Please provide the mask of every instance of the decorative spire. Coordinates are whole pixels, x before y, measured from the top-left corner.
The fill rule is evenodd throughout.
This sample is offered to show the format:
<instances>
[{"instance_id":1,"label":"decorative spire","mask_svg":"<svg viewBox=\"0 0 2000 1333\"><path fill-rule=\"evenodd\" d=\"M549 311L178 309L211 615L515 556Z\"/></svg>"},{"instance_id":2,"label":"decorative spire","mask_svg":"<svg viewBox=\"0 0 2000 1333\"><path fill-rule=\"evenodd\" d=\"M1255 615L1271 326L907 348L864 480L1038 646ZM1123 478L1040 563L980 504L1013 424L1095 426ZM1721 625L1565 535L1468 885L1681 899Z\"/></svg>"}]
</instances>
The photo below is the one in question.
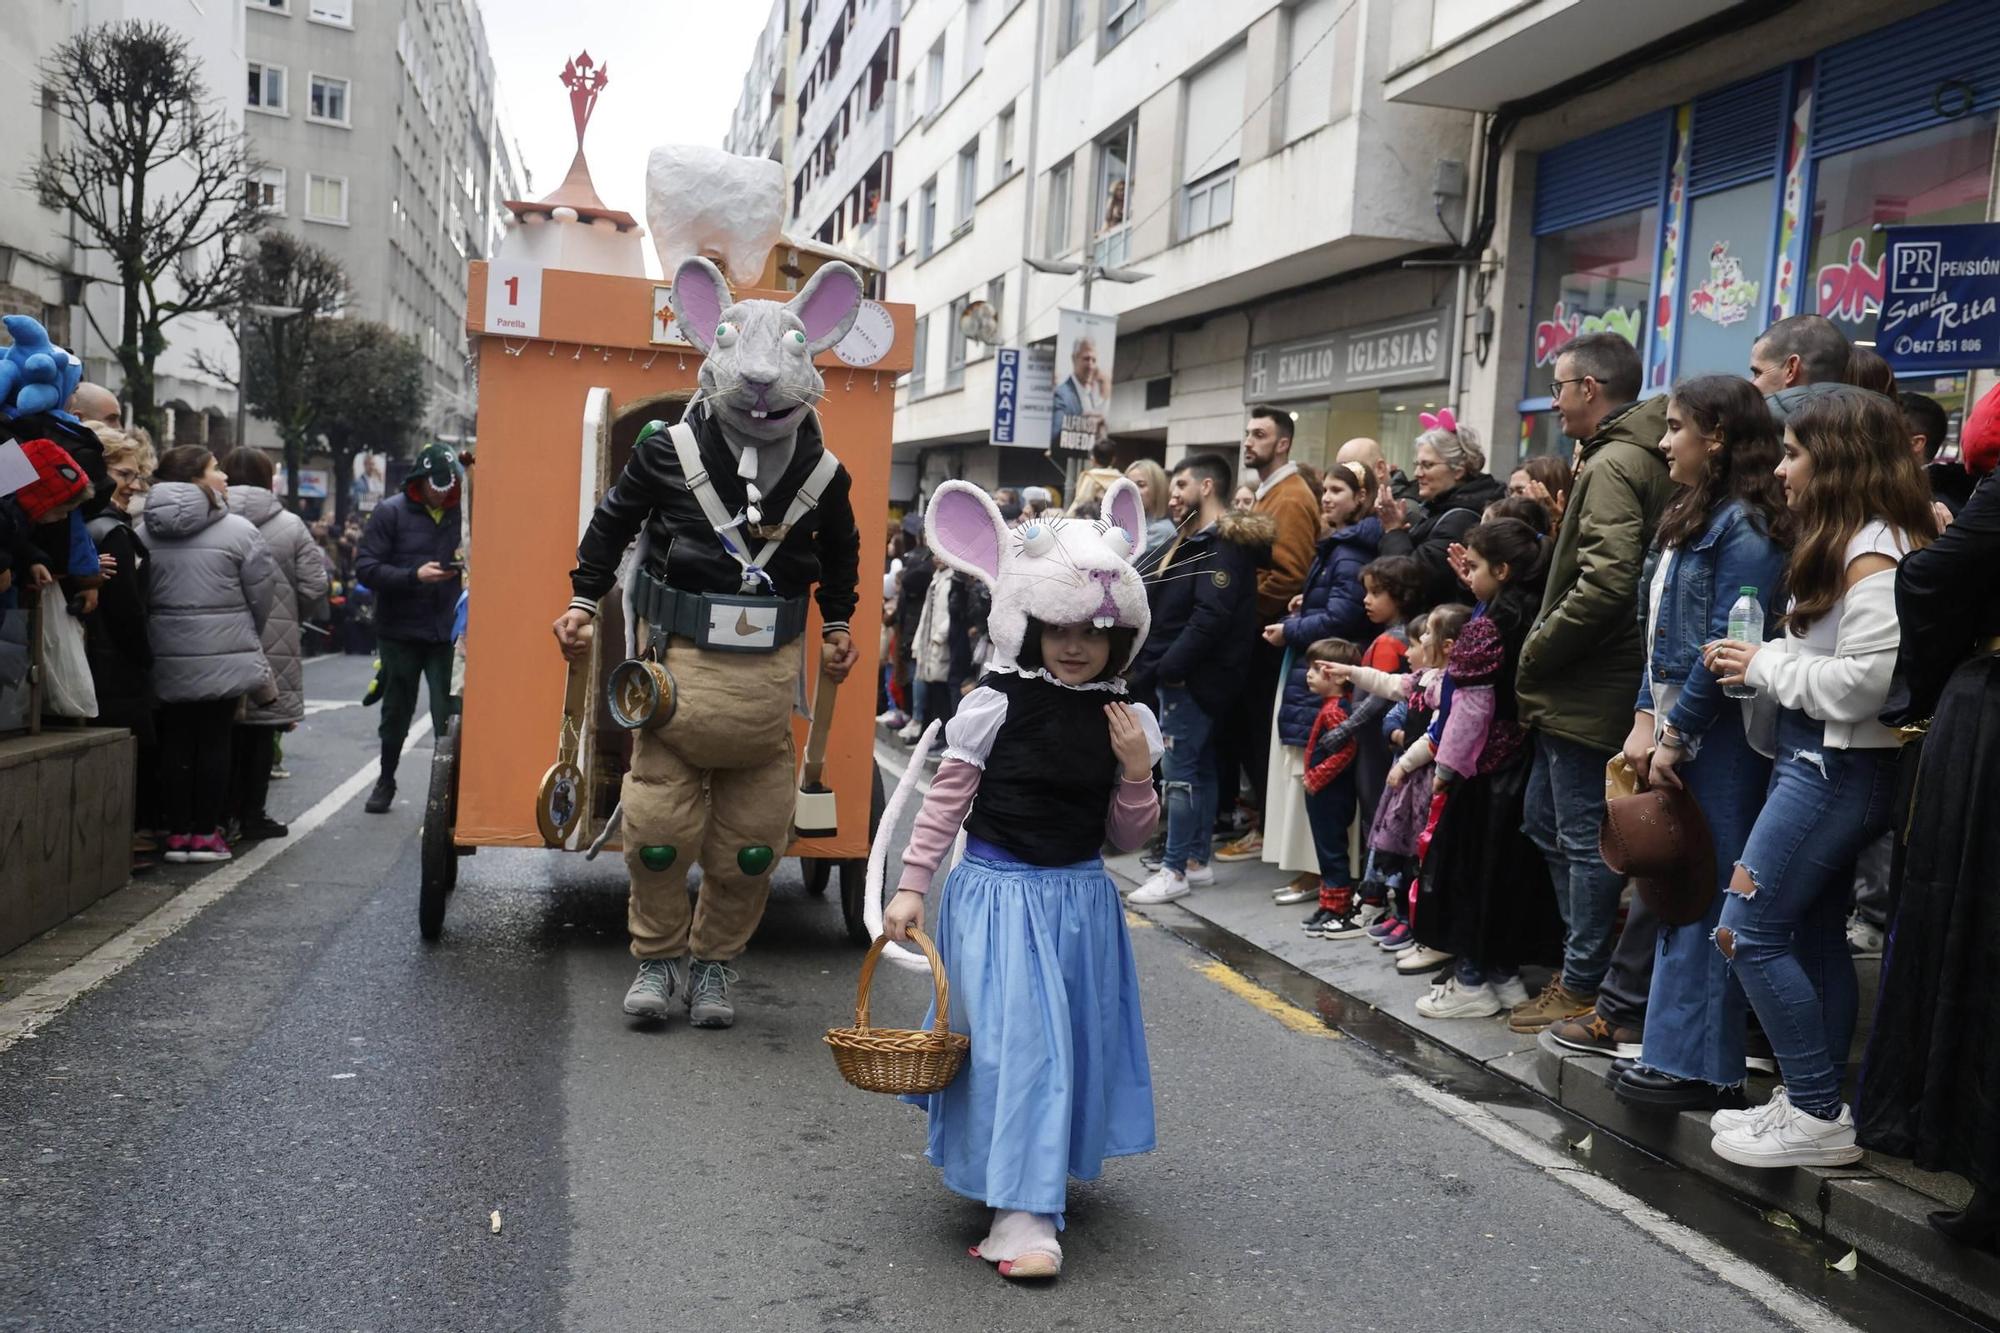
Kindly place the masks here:
<instances>
[{"instance_id":1,"label":"decorative spire","mask_svg":"<svg viewBox=\"0 0 2000 1333\"><path fill-rule=\"evenodd\" d=\"M596 193L583 148L586 127L594 111L598 96L608 83L608 66L599 66L586 50L566 61L558 80L568 89L576 140L576 151L565 178L554 191L537 202L507 201L516 216L589 221L608 220L620 230L637 229L636 220L626 213L608 208Z\"/></svg>"},{"instance_id":2,"label":"decorative spire","mask_svg":"<svg viewBox=\"0 0 2000 1333\"><path fill-rule=\"evenodd\" d=\"M586 51L567 61L559 79L568 88L576 136L578 152L581 153L585 130L593 111L599 94L608 82L608 65L599 68Z\"/></svg>"}]
</instances>

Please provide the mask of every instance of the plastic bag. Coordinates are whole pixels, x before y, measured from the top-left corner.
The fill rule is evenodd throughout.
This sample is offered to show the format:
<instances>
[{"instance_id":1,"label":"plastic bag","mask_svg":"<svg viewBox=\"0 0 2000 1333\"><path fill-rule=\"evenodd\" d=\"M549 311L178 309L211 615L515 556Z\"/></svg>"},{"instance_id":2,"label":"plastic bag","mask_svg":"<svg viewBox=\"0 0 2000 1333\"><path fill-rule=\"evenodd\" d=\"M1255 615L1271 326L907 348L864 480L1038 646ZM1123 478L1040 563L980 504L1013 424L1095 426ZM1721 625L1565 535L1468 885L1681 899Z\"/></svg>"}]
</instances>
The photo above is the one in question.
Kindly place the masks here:
<instances>
[{"instance_id":1,"label":"plastic bag","mask_svg":"<svg viewBox=\"0 0 2000 1333\"><path fill-rule=\"evenodd\" d=\"M43 713L49 715L82 719L95 718L99 714L94 682L86 654L84 631L79 619L71 615L59 583L51 583L42 589L41 641L41 667L44 684Z\"/></svg>"},{"instance_id":2,"label":"plastic bag","mask_svg":"<svg viewBox=\"0 0 2000 1333\"><path fill-rule=\"evenodd\" d=\"M1606 764L1604 783L1605 798L1607 802L1638 794L1643 789L1636 771L1623 753L1612 755Z\"/></svg>"}]
</instances>

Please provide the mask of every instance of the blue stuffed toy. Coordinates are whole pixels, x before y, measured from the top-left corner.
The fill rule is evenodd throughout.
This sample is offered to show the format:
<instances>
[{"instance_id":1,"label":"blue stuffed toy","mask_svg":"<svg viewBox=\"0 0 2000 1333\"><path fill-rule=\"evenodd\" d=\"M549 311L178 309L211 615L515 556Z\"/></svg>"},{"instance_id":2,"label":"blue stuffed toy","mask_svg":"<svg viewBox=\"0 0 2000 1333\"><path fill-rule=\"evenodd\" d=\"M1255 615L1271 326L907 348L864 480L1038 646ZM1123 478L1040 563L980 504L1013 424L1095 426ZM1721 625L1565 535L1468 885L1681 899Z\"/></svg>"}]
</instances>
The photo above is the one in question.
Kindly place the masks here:
<instances>
[{"instance_id":1,"label":"blue stuffed toy","mask_svg":"<svg viewBox=\"0 0 2000 1333\"><path fill-rule=\"evenodd\" d=\"M76 420L62 409L82 379L83 367L79 360L52 343L43 324L29 316L11 315L0 318L14 343L0 353L0 414L9 419L53 411L66 422Z\"/></svg>"}]
</instances>

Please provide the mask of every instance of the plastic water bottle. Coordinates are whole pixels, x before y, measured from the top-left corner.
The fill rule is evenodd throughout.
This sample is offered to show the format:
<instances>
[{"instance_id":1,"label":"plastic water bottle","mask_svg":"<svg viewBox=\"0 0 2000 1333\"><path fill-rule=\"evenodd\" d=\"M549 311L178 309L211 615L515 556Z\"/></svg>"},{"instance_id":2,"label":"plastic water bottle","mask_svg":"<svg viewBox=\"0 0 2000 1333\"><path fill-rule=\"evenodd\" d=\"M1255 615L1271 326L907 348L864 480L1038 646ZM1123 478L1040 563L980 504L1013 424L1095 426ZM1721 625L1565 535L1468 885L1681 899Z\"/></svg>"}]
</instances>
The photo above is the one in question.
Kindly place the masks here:
<instances>
[{"instance_id":1,"label":"plastic water bottle","mask_svg":"<svg viewBox=\"0 0 2000 1333\"><path fill-rule=\"evenodd\" d=\"M1742 586L1739 597L1731 607L1728 619L1728 637L1733 640L1753 644L1761 643L1764 637L1765 621L1765 610L1758 598L1758 589L1753 586ZM1725 686L1723 691L1728 697L1741 699L1755 697L1758 691L1747 683Z\"/></svg>"}]
</instances>

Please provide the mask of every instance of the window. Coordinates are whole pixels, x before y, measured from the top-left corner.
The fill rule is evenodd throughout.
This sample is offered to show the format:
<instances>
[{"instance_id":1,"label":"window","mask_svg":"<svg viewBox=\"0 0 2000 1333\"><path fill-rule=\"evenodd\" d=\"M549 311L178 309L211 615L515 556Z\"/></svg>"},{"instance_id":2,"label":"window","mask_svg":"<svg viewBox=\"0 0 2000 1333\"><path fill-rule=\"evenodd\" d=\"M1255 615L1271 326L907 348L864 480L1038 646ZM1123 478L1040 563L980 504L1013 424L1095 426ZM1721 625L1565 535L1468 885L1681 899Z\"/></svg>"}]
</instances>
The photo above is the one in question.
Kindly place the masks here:
<instances>
[{"instance_id":1,"label":"window","mask_svg":"<svg viewBox=\"0 0 2000 1333\"><path fill-rule=\"evenodd\" d=\"M1333 106L1338 38L1334 33L1337 6L1335 0L1305 0L1291 11L1287 68L1291 71L1283 92L1283 142L1288 144L1328 124Z\"/></svg>"},{"instance_id":2,"label":"window","mask_svg":"<svg viewBox=\"0 0 2000 1333\"><path fill-rule=\"evenodd\" d=\"M248 7L264 11L283 14L289 12L289 0L246 0Z\"/></svg>"},{"instance_id":3,"label":"window","mask_svg":"<svg viewBox=\"0 0 2000 1333\"><path fill-rule=\"evenodd\" d=\"M991 308L995 322L996 341L1004 341L1000 336L1000 331L1004 325L1004 311L1006 295L1006 275L1003 273L990 280L987 286L986 301ZM992 346L981 347L978 357L992 355Z\"/></svg>"},{"instance_id":4,"label":"window","mask_svg":"<svg viewBox=\"0 0 2000 1333\"><path fill-rule=\"evenodd\" d=\"M957 225L953 235L968 228L973 219L978 197L978 142L975 138L960 153L957 160L958 182Z\"/></svg>"},{"instance_id":5,"label":"window","mask_svg":"<svg viewBox=\"0 0 2000 1333\"><path fill-rule=\"evenodd\" d=\"M901 131L907 131L914 122L918 109L917 92L917 73L913 68L903 80L899 114L902 120Z\"/></svg>"},{"instance_id":6,"label":"window","mask_svg":"<svg viewBox=\"0 0 2000 1333\"><path fill-rule=\"evenodd\" d=\"M331 177L308 173L304 216L309 220L344 225L348 222L347 199L347 180L343 177Z\"/></svg>"},{"instance_id":7,"label":"window","mask_svg":"<svg viewBox=\"0 0 2000 1333\"><path fill-rule=\"evenodd\" d=\"M1016 120L1016 107L1011 102L999 115L996 128L996 159L994 180L997 184L1011 176L1015 171L1014 148Z\"/></svg>"},{"instance_id":8,"label":"window","mask_svg":"<svg viewBox=\"0 0 2000 1333\"><path fill-rule=\"evenodd\" d=\"M1532 317L1535 321L1526 394L1538 398L1547 395L1548 371L1569 339L1582 333L1609 330L1642 347L1648 321L1659 232L1659 209L1655 204L1607 218L1537 236Z\"/></svg>"},{"instance_id":9,"label":"window","mask_svg":"<svg viewBox=\"0 0 2000 1333\"><path fill-rule=\"evenodd\" d=\"M264 167L255 172L248 182L249 197L252 204L263 213L281 215L285 212L285 184L286 174L283 168Z\"/></svg>"},{"instance_id":10,"label":"window","mask_svg":"<svg viewBox=\"0 0 2000 1333\"><path fill-rule=\"evenodd\" d=\"M924 111L927 116L935 113L941 107L945 69L945 40L941 37L928 54Z\"/></svg>"},{"instance_id":11,"label":"window","mask_svg":"<svg viewBox=\"0 0 2000 1333\"><path fill-rule=\"evenodd\" d=\"M983 0L966 0L962 60L962 82L969 82L982 68L986 42L986 26L983 9Z\"/></svg>"},{"instance_id":12,"label":"window","mask_svg":"<svg viewBox=\"0 0 2000 1333\"><path fill-rule=\"evenodd\" d=\"M897 245L896 253L899 258L908 254L909 248L909 204L906 202L898 206L896 227Z\"/></svg>"},{"instance_id":13,"label":"window","mask_svg":"<svg viewBox=\"0 0 2000 1333\"><path fill-rule=\"evenodd\" d=\"M909 386L913 396L922 396L926 372L930 316L926 315L916 319L911 369L909 373Z\"/></svg>"},{"instance_id":14,"label":"window","mask_svg":"<svg viewBox=\"0 0 2000 1333\"><path fill-rule=\"evenodd\" d=\"M1061 59L1081 43L1085 28L1085 17L1088 0L1061 0L1061 19L1058 31L1057 59Z\"/></svg>"},{"instance_id":15,"label":"window","mask_svg":"<svg viewBox=\"0 0 2000 1333\"><path fill-rule=\"evenodd\" d=\"M1128 196L1136 143L1136 121L1116 131L1097 145L1097 174L1093 213L1093 237L1097 262L1108 267L1123 264L1129 256Z\"/></svg>"},{"instance_id":16,"label":"window","mask_svg":"<svg viewBox=\"0 0 2000 1333\"><path fill-rule=\"evenodd\" d=\"M352 14L353 0L310 0L309 16L312 21L348 27L352 27Z\"/></svg>"},{"instance_id":17,"label":"window","mask_svg":"<svg viewBox=\"0 0 2000 1333\"><path fill-rule=\"evenodd\" d=\"M1144 18L1144 0L1102 0L1104 13L1102 50L1108 50L1123 40Z\"/></svg>"},{"instance_id":18,"label":"window","mask_svg":"<svg viewBox=\"0 0 2000 1333\"><path fill-rule=\"evenodd\" d=\"M1235 162L1226 167L1185 187L1181 236L1184 240L1230 222L1233 214L1233 188L1237 168Z\"/></svg>"},{"instance_id":19,"label":"window","mask_svg":"<svg viewBox=\"0 0 2000 1333\"><path fill-rule=\"evenodd\" d=\"M1049 173L1045 227L1045 254L1049 257L1060 257L1072 249L1070 234L1074 165L1073 158L1056 165Z\"/></svg>"},{"instance_id":20,"label":"window","mask_svg":"<svg viewBox=\"0 0 2000 1333\"><path fill-rule=\"evenodd\" d=\"M937 210L937 180L933 178L921 188L919 204L919 258L929 258L936 248Z\"/></svg>"},{"instance_id":21,"label":"window","mask_svg":"<svg viewBox=\"0 0 2000 1333\"><path fill-rule=\"evenodd\" d=\"M947 333L948 343L946 388L957 388L963 384L968 342L962 327L963 316L970 301L969 296L962 296L953 300L949 308Z\"/></svg>"},{"instance_id":22,"label":"window","mask_svg":"<svg viewBox=\"0 0 2000 1333\"><path fill-rule=\"evenodd\" d=\"M349 124L349 80L313 74L309 78L309 94L308 119L345 126Z\"/></svg>"},{"instance_id":23,"label":"window","mask_svg":"<svg viewBox=\"0 0 2000 1333\"><path fill-rule=\"evenodd\" d=\"M286 114L286 67L250 62L248 66L248 107L275 114Z\"/></svg>"}]
</instances>

